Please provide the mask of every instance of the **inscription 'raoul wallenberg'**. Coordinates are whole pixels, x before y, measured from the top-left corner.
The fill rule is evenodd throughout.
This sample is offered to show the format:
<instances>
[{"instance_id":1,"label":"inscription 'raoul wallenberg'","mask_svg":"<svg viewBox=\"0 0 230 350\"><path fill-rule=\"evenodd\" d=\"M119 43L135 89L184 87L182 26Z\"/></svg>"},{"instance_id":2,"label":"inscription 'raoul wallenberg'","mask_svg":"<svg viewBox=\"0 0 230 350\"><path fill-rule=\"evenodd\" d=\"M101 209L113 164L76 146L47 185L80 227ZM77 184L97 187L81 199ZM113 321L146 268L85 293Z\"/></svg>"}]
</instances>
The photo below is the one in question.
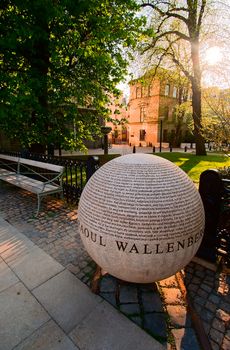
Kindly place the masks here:
<instances>
[{"instance_id":1,"label":"inscription 'raoul wallenberg'","mask_svg":"<svg viewBox=\"0 0 230 350\"><path fill-rule=\"evenodd\" d=\"M185 239L181 240L159 243L151 243L147 244L130 242L117 240L109 240L109 244L114 246L114 249L118 249L120 251L125 253L144 254L163 254L172 253L184 249L188 248L192 246L197 242L202 239L203 235L203 230L193 235L195 236L190 236ZM80 228L81 235L84 235L90 242L98 244L99 246L106 247L107 245L105 239L100 235L92 231L81 225Z\"/></svg>"},{"instance_id":2,"label":"inscription 'raoul wallenberg'","mask_svg":"<svg viewBox=\"0 0 230 350\"><path fill-rule=\"evenodd\" d=\"M170 276L185 266L195 254L201 242L204 226L204 212L202 202L198 192L191 181L184 172L170 162L157 156L141 154L131 154L114 159L103 166L90 178L84 189L80 200L79 207L80 234L86 249L90 255L104 270L121 279L132 282L148 283Z\"/></svg>"}]
</instances>

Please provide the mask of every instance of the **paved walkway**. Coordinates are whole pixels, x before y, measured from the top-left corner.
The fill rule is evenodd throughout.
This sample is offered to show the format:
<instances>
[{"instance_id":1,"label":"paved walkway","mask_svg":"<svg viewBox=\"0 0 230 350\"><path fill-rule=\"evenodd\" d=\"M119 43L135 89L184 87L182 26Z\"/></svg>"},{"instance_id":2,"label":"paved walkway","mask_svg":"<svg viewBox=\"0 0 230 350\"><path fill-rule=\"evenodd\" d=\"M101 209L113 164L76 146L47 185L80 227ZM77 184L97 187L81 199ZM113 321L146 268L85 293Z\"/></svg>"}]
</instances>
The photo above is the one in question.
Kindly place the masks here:
<instances>
[{"instance_id":1,"label":"paved walkway","mask_svg":"<svg viewBox=\"0 0 230 350\"><path fill-rule=\"evenodd\" d=\"M43 349L68 350L87 349L91 350L114 349L143 349L160 350L164 347L100 297L92 293L89 288L64 267L47 254L11 225L0 217L0 306L1 310L0 317L0 350L22 350Z\"/></svg>"},{"instance_id":2,"label":"paved walkway","mask_svg":"<svg viewBox=\"0 0 230 350\"><path fill-rule=\"evenodd\" d=\"M118 154L123 155L133 153L133 146L130 146L126 144L113 144L111 148L108 149L108 153L111 154ZM136 146L135 148L137 153L153 153L153 147L140 147ZM104 154L104 150L102 148L98 148L96 149L88 149L88 155L95 155ZM63 150L62 152L62 156L81 155L85 154L84 153L76 151L72 152ZM184 152L184 149L180 148L173 148L173 152ZM170 152L170 148L167 148L163 146L162 148L162 152ZM187 152L190 153L195 153L195 149L187 148ZM155 152L159 154L159 147L155 147ZM55 150L55 156L59 154L58 150Z\"/></svg>"},{"instance_id":3,"label":"paved walkway","mask_svg":"<svg viewBox=\"0 0 230 350\"><path fill-rule=\"evenodd\" d=\"M82 349L95 350L131 349L135 347L142 350L159 348L193 350L202 349L197 336L197 328L194 322L194 312L200 322L201 328L208 338L213 349L230 350L230 276L213 271L212 267L205 267L194 261L187 266L183 276L174 276L157 284L157 289L152 285L125 284L110 276L103 276L100 285L100 296L93 295L88 288L95 269L95 265L83 248L78 232L77 209L68 207L61 201L53 199L44 202L43 211L36 220L33 216L36 206L36 198L24 191L0 182L0 226L1 230L0 257L0 275L5 283L0 282L0 340L0 349ZM189 312L187 301L180 283L182 278L186 284L193 312Z\"/></svg>"}]
</instances>

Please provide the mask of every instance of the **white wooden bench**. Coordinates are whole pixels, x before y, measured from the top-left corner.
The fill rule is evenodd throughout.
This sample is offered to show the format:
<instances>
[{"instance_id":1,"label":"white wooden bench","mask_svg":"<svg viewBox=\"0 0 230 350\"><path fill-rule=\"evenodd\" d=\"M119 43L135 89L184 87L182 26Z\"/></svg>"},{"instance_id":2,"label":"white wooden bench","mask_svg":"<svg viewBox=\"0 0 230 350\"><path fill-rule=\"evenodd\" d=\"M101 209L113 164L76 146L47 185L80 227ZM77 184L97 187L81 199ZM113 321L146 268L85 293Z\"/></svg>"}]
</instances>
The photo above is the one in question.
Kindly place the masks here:
<instances>
[{"instance_id":1,"label":"white wooden bench","mask_svg":"<svg viewBox=\"0 0 230 350\"><path fill-rule=\"evenodd\" d=\"M0 154L0 179L9 183L13 185L17 186L37 195L38 205L36 215L37 216L39 212L42 198L48 195L59 193L63 196L62 175L63 177L64 167L62 166L52 164L28 159L13 156L9 156L4 154Z\"/></svg>"}]
</instances>

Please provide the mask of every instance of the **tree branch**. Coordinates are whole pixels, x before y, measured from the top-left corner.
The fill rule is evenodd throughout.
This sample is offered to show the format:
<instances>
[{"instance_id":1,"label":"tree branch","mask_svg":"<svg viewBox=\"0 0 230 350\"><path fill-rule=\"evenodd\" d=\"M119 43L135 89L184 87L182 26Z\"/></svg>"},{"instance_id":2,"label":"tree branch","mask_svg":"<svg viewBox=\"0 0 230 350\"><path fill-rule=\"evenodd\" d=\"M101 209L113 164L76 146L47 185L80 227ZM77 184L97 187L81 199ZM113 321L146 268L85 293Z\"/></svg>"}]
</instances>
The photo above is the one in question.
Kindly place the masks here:
<instances>
[{"instance_id":1,"label":"tree branch","mask_svg":"<svg viewBox=\"0 0 230 350\"><path fill-rule=\"evenodd\" d=\"M201 25L203 16L204 14L204 12L207 0L206 2L206 0L202 0L202 2L199 16L198 21L197 30L199 33Z\"/></svg>"},{"instance_id":2,"label":"tree branch","mask_svg":"<svg viewBox=\"0 0 230 350\"><path fill-rule=\"evenodd\" d=\"M155 39L156 43L160 38L165 37L168 35L172 35L171 34L178 36L179 38L187 41L190 42L191 40L188 36L181 32L176 30L172 30L168 31L158 35Z\"/></svg>"},{"instance_id":3,"label":"tree branch","mask_svg":"<svg viewBox=\"0 0 230 350\"><path fill-rule=\"evenodd\" d=\"M171 11L175 11L179 9L173 8L175 9L171 9L167 11L165 11L161 10L158 6L151 3L143 3L139 6L144 7L150 7L155 10L163 17L168 16L166 17L171 17L176 18L182 21L187 25L188 25L188 19L181 15L173 12Z\"/></svg>"}]
</instances>

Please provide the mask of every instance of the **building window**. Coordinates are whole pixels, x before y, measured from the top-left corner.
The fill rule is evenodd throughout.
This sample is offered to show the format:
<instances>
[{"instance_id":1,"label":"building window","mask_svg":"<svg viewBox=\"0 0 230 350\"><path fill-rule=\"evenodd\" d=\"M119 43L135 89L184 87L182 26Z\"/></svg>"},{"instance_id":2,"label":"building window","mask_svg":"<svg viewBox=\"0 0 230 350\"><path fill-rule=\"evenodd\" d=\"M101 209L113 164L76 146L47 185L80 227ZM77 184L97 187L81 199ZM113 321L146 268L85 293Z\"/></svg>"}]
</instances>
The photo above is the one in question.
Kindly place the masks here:
<instances>
[{"instance_id":1,"label":"building window","mask_svg":"<svg viewBox=\"0 0 230 350\"><path fill-rule=\"evenodd\" d=\"M177 98L177 87L174 86L173 89L173 98Z\"/></svg>"},{"instance_id":2,"label":"building window","mask_svg":"<svg viewBox=\"0 0 230 350\"><path fill-rule=\"evenodd\" d=\"M142 96L142 87L137 87L136 90L136 98L141 98Z\"/></svg>"},{"instance_id":3,"label":"building window","mask_svg":"<svg viewBox=\"0 0 230 350\"><path fill-rule=\"evenodd\" d=\"M141 129L140 132L140 141L145 141L145 139L146 131L143 129Z\"/></svg>"},{"instance_id":4,"label":"building window","mask_svg":"<svg viewBox=\"0 0 230 350\"><path fill-rule=\"evenodd\" d=\"M148 85L148 96L153 96L153 90L152 92L153 88L153 85Z\"/></svg>"},{"instance_id":5,"label":"building window","mask_svg":"<svg viewBox=\"0 0 230 350\"><path fill-rule=\"evenodd\" d=\"M170 85L168 84L166 84L165 87L165 96L169 96L170 89Z\"/></svg>"},{"instance_id":6,"label":"building window","mask_svg":"<svg viewBox=\"0 0 230 350\"><path fill-rule=\"evenodd\" d=\"M146 107L144 106L143 105L140 109L140 122L144 122L144 121L146 117Z\"/></svg>"}]
</instances>

